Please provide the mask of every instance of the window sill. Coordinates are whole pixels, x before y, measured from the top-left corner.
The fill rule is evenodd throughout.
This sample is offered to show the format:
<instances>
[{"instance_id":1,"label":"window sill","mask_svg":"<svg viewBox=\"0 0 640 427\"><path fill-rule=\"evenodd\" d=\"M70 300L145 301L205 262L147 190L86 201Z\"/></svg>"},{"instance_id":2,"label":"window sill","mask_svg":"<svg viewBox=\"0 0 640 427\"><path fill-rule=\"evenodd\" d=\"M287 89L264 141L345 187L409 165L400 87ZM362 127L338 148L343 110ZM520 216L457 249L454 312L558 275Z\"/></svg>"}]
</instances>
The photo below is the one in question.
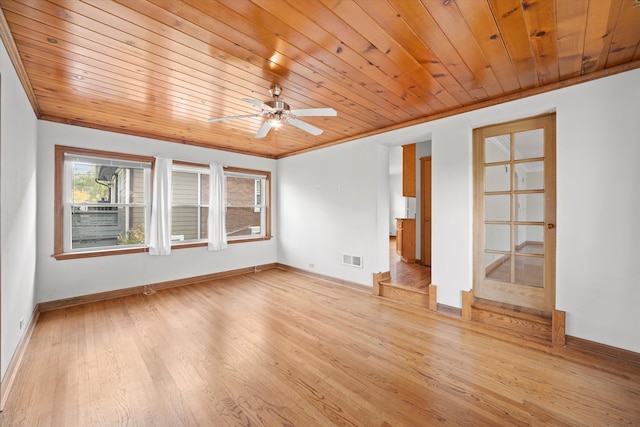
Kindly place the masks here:
<instances>
[{"instance_id":1,"label":"window sill","mask_svg":"<svg viewBox=\"0 0 640 427\"><path fill-rule=\"evenodd\" d=\"M119 249L105 250L97 250L93 251L79 252L58 253L51 255L57 260L63 260L85 258L100 257L104 256L121 255L148 252L148 248L142 247L136 248Z\"/></svg>"},{"instance_id":2,"label":"window sill","mask_svg":"<svg viewBox=\"0 0 640 427\"><path fill-rule=\"evenodd\" d=\"M51 256L57 260L62 260L88 258L117 255L122 255L148 252L148 248L137 247L139 248L100 250L81 252L57 253ZM209 244L206 242L189 242L191 243L175 244L172 245L172 250L200 247L205 247ZM232 240L228 241L228 244L234 244L270 240L272 236L266 236L264 237Z\"/></svg>"}]
</instances>

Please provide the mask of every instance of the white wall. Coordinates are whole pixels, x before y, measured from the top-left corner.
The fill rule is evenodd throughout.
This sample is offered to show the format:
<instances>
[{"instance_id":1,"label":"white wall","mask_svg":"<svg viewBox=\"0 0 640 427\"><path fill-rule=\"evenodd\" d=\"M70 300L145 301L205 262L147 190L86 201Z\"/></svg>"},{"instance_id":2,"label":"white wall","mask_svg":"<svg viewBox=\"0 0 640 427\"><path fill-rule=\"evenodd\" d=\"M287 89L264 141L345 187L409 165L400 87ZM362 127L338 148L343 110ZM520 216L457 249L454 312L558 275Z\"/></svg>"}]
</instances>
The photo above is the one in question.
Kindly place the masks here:
<instances>
[{"instance_id":1,"label":"white wall","mask_svg":"<svg viewBox=\"0 0 640 427\"><path fill-rule=\"evenodd\" d=\"M394 145L424 140L428 134L432 142L432 228L432 281L438 288L438 303L461 308L461 291L472 288L472 130L477 127L557 111L557 309L567 311L567 334L640 353L640 312L637 308L640 292L634 268L640 258L640 227L638 223L640 208L640 121L636 118L640 107L640 69L606 78L376 136L280 161L280 261L304 268L315 260L318 272L340 278L364 282L365 277L339 267L337 259L341 250L353 248L371 251L370 245L375 244L376 222L371 216L375 210L372 187L377 181L372 175L374 145L394 141ZM346 181L367 197L346 198L337 185ZM367 274L381 266L367 266ZM314 211L311 219L305 214ZM387 169L378 172L388 175Z\"/></svg>"},{"instance_id":2,"label":"white wall","mask_svg":"<svg viewBox=\"0 0 640 427\"><path fill-rule=\"evenodd\" d=\"M1 127L0 144L0 180L1 208L0 212L1 292L1 366L0 374L3 378L7 368L30 319L35 305L34 299L36 262L36 161L37 126L36 118L4 47L0 42L0 71L1 75L0 122ZM20 319L24 320L22 330L20 326Z\"/></svg>"},{"instance_id":3,"label":"white wall","mask_svg":"<svg viewBox=\"0 0 640 427\"><path fill-rule=\"evenodd\" d=\"M38 154L38 214L37 301L41 302L184 278L276 262L277 256L275 239L258 242L230 244L228 250L217 252L209 252L206 247L173 250L170 256L151 256L145 253L65 260L58 261L53 258L54 157L55 144L151 156L159 155L178 160L207 163L212 162L230 166L272 171L272 182L277 180L276 161L268 159L171 143L102 131L41 121L39 125ZM272 184L272 234L277 235L277 187Z\"/></svg>"},{"instance_id":4,"label":"white wall","mask_svg":"<svg viewBox=\"0 0 640 427\"><path fill-rule=\"evenodd\" d=\"M389 270L388 241L389 225L388 148L362 141L332 147L279 160L278 167L279 248L278 253L279 262L298 268L371 286L373 273ZM342 253L363 256L363 269L342 265Z\"/></svg>"}]
</instances>

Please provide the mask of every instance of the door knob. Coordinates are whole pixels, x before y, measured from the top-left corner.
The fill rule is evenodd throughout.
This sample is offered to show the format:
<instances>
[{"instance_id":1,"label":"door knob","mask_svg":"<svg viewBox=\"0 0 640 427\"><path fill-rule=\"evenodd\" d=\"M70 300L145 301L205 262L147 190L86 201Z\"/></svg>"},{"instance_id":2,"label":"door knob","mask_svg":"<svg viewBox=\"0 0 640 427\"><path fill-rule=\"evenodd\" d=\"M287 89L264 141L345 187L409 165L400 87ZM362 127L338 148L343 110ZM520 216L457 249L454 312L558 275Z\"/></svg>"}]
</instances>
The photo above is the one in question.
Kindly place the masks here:
<instances>
[{"instance_id":1,"label":"door knob","mask_svg":"<svg viewBox=\"0 0 640 427\"><path fill-rule=\"evenodd\" d=\"M430 218L429 217L425 217L425 221L430 221Z\"/></svg>"},{"instance_id":2,"label":"door knob","mask_svg":"<svg viewBox=\"0 0 640 427\"><path fill-rule=\"evenodd\" d=\"M547 229L554 229L555 227L555 225L551 223L547 223L549 224L546 224Z\"/></svg>"}]
</instances>

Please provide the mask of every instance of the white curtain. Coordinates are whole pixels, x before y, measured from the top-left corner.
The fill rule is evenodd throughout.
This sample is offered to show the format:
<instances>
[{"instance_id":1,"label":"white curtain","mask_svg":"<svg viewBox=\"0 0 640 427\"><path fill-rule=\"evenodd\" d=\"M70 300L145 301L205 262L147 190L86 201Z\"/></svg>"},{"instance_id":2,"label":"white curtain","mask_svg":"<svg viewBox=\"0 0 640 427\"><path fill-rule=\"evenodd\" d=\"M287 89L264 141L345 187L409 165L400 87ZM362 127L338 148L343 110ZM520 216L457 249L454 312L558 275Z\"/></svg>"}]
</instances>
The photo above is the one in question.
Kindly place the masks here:
<instances>
[{"instance_id":1,"label":"white curtain","mask_svg":"<svg viewBox=\"0 0 640 427\"><path fill-rule=\"evenodd\" d=\"M226 182L222 165L210 164L210 171L209 200L208 229L208 249L211 251L219 251L227 248L226 225L226 205L225 201L226 193Z\"/></svg>"},{"instance_id":2,"label":"white curtain","mask_svg":"<svg viewBox=\"0 0 640 427\"><path fill-rule=\"evenodd\" d=\"M156 157L154 172L152 201L150 226L149 235L149 255L169 255L171 252L171 217L172 195L172 160L159 157Z\"/></svg>"}]
</instances>

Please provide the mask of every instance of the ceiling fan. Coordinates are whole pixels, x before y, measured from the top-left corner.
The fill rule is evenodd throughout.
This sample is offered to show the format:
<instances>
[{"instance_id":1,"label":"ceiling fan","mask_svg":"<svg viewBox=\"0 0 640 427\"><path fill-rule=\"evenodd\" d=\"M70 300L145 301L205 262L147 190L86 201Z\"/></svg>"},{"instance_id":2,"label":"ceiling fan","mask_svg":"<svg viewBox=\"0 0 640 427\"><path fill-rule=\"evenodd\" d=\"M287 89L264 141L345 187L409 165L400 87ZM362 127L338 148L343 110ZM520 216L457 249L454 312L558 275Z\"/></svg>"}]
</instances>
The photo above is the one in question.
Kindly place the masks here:
<instances>
[{"instance_id":1,"label":"ceiling fan","mask_svg":"<svg viewBox=\"0 0 640 427\"><path fill-rule=\"evenodd\" d=\"M273 100L264 102L254 99L246 98L242 99L261 108L261 112L256 114L242 115L208 119L209 122L214 122L244 118L255 117L261 117L266 119L261 126L255 136L257 138L262 138L266 136L271 128L279 128L284 124L289 124L316 136L321 134L323 130L299 119L296 117L323 116L337 116L336 109L330 108L291 109L288 104L279 100L282 89L278 84L269 89L269 93Z\"/></svg>"}]
</instances>

